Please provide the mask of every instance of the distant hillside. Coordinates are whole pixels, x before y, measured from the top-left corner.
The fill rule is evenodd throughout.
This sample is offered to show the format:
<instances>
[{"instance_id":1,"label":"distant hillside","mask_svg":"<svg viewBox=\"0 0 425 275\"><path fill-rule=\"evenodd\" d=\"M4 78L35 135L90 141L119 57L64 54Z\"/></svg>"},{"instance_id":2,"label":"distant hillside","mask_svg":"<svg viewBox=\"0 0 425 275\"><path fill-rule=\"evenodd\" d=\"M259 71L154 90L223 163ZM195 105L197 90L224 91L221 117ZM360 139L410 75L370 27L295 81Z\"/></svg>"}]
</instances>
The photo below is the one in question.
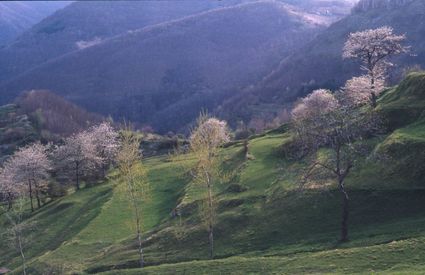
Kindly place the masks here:
<instances>
[{"instance_id":1,"label":"distant hillside","mask_svg":"<svg viewBox=\"0 0 425 275\"><path fill-rule=\"evenodd\" d=\"M393 9L407 4L408 3L415 1L413 0L360 0L358 4L353 8L353 12L366 12L372 9Z\"/></svg>"},{"instance_id":2,"label":"distant hillside","mask_svg":"<svg viewBox=\"0 0 425 275\"><path fill-rule=\"evenodd\" d=\"M116 35L143 27L181 18L208 10L235 5L241 3L254 2L259 0L196 1L184 0L176 1L77 1L58 12L47 18L19 37L15 43L0 51L0 82L8 80L49 60L70 52L92 45ZM353 0L326 1L320 0L278 0L285 3L289 3L300 8L303 12L307 12L312 20L318 20L328 24L348 14ZM31 11L31 15L37 14L31 7L57 6L61 3L53 2L44 3L32 2L14 2L1 4L5 7L11 7L25 9L25 11L14 12L16 24L24 24L28 18L21 18Z\"/></svg>"},{"instance_id":3,"label":"distant hillside","mask_svg":"<svg viewBox=\"0 0 425 275\"><path fill-rule=\"evenodd\" d=\"M23 94L14 101L18 108L17 111L18 114L25 115L29 118L35 128L40 132L41 138L48 139L52 139L59 137L67 136L86 129L95 124L102 122L105 119L100 115L91 113L69 102L57 95L48 91L38 90L33 90Z\"/></svg>"},{"instance_id":4,"label":"distant hillside","mask_svg":"<svg viewBox=\"0 0 425 275\"><path fill-rule=\"evenodd\" d=\"M289 57L283 59L277 68L255 86L248 89L250 96L236 97L223 106L223 114L228 114L235 109L244 111L237 114L247 119L255 112L259 115L270 110L260 107L271 103L290 104L298 97L307 94L313 89L321 87L336 88L340 87L346 80L359 73L359 64L349 60L342 60L342 49L349 33L366 29L379 27L386 25L393 27L396 33L406 34L407 38L406 43L412 46L410 54L406 54L394 59L395 66L391 76L396 82L405 68L416 65L425 67L425 2L421 0L398 0L378 1L362 0L351 15L333 24L305 46Z\"/></svg>"},{"instance_id":5,"label":"distant hillside","mask_svg":"<svg viewBox=\"0 0 425 275\"><path fill-rule=\"evenodd\" d=\"M240 0L221 1L78 1L73 3L45 19L23 34L12 44L0 51L0 82L14 77L26 71L47 61L73 51L92 45L97 42L128 31L194 14L210 9L242 2Z\"/></svg>"},{"instance_id":6,"label":"distant hillside","mask_svg":"<svg viewBox=\"0 0 425 275\"><path fill-rule=\"evenodd\" d=\"M0 3L0 47L4 46L10 43L22 33L30 28L44 18L55 12L55 11L64 7L72 1L4 1Z\"/></svg>"},{"instance_id":7,"label":"distant hillside","mask_svg":"<svg viewBox=\"0 0 425 275\"><path fill-rule=\"evenodd\" d=\"M280 0L289 4L294 5L310 13L322 16L328 18L330 23L338 20L348 15L353 7L359 0Z\"/></svg>"},{"instance_id":8,"label":"distant hillside","mask_svg":"<svg viewBox=\"0 0 425 275\"><path fill-rule=\"evenodd\" d=\"M45 142L56 141L61 138L86 129L91 126L105 120L103 117L97 114L90 113L79 107L48 91L37 91L33 90L23 94L11 104L0 106L0 163L3 161L4 157L11 154L18 148L26 145L32 142L39 141Z\"/></svg>"},{"instance_id":9,"label":"distant hillside","mask_svg":"<svg viewBox=\"0 0 425 275\"><path fill-rule=\"evenodd\" d=\"M0 90L3 101L13 97L22 90L35 89L47 89L55 92L91 111L113 116L117 118L123 117L151 125L161 132L180 129L196 117L202 108L212 110L226 98L235 96L247 85L259 80L283 58L312 38L324 25L312 19L310 15L285 4L267 1L245 4L213 10L185 18L133 31L98 43L90 47L75 51L46 63L1 86Z\"/></svg>"}]
</instances>

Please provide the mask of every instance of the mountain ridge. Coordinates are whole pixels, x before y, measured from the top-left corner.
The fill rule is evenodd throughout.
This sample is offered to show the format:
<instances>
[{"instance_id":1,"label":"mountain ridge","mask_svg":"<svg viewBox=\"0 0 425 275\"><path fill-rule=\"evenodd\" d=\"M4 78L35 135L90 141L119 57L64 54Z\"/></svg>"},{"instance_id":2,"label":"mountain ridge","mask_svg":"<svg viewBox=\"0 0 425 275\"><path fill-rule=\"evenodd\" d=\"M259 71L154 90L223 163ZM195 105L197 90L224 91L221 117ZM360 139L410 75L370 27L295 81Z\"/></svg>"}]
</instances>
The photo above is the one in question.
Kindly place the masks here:
<instances>
[{"instance_id":1,"label":"mountain ridge","mask_svg":"<svg viewBox=\"0 0 425 275\"><path fill-rule=\"evenodd\" d=\"M63 8L71 3L71 1L58 1L54 2L30 1L5 1L0 3L0 47L4 47L13 42L13 40L44 18Z\"/></svg>"}]
</instances>

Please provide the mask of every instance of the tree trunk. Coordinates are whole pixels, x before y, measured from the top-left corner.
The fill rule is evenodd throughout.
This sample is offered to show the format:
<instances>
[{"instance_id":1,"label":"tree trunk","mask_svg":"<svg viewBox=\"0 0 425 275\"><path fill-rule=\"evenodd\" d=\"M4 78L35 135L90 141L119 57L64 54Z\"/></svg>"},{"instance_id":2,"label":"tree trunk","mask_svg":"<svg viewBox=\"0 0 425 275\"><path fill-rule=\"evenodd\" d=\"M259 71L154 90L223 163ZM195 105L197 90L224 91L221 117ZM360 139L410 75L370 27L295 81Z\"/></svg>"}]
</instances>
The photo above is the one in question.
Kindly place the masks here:
<instances>
[{"instance_id":1,"label":"tree trunk","mask_svg":"<svg viewBox=\"0 0 425 275\"><path fill-rule=\"evenodd\" d=\"M33 213L34 209L33 200L32 190L32 186L31 181L28 182L29 186L29 192L30 200L31 210Z\"/></svg>"},{"instance_id":2,"label":"tree trunk","mask_svg":"<svg viewBox=\"0 0 425 275\"><path fill-rule=\"evenodd\" d=\"M371 98L370 96L371 101L371 105L374 109L377 105L377 97L375 91L375 75L373 69L373 68L370 69L371 85Z\"/></svg>"},{"instance_id":3,"label":"tree trunk","mask_svg":"<svg viewBox=\"0 0 425 275\"><path fill-rule=\"evenodd\" d=\"M140 220L141 220L140 213L139 209L137 205L137 199L134 194L130 187L130 197L133 203L133 205L135 213L136 224L137 234L138 244L139 260L139 264L140 268L143 268L144 266L144 253L142 243L142 238Z\"/></svg>"},{"instance_id":4,"label":"tree trunk","mask_svg":"<svg viewBox=\"0 0 425 275\"><path fill-rule=\"evenodd\" d=\"M243 143L243 153L246 160L248 157L249 150L248 139L245 139Z\"/></svg>"},{"instance_id":5,"label":"tree trunk","mask_svg":"<svg viewBox=\"0 0 425 275\"><path fill-rule=\"evenodd\" d=\"M340 186L342 194L342 214L341 227L341 231L340 242L347 242L348 240L348 227L349 207L349 199L346 192L345 191L343 186L341 182L340 185Z\"/></svg>"},{"instance_id":6,"label":"tree trunk","mask_svg":"<svg viewBox=\"0 0 425 275\"><path fill-rule=\"evenodd\" d=\"M38 186L35 182L34 180L35 194L37 202L38 209L39 208L41 207L41 203L39 194L39 190Z\"/></svg>"},{"instance_id":7,"label":"tree trunk","mask_svg":"<svg viewBox=\"0 0 425 275\"><path fill-rule=\"evenodd\" d=\"M13 205L13 197L12 193L9 192L7 197L8 207L8 211L10 211L12 209Z\"/></svg>"},{"instance_id":8,"label":"tree trunk","mask_svg":"<svg viewBox=\"0 0 425 275\"><path fill-rule=\"evenodd\" d=\"M213 232L213 228L212 223L210 223L209 228L209 235L210 251L210 258L213 259L214 257L214 243Z\"/></svg>"},{"instance_id":9,"label":"tree trunk","mask_svg":"<svg viewBox=\"0 0 425 275\"><path fill-rule=\"evenodd\" d=\"M18 244L19 250L21 257L22 261L23 275L24 275L28 274L26 272L26 261L25 256L23 251L23 247L20 232L16 232L15 234L17 234L18 240Z\"/></svg>"},{"instance_id":10,"label":"tree trunk","mask_svg":"<svg viewBox=\"0 0 425 275\"><path fill-rule=\"evenodd\" d=\"M208 198L208 204L209 210L208 208L209 213L208 230L209 239L210 249L210 258L213 259L214 257L214 244L213 225L213 221L214 217L213 212L213 199L211 181L210 177L207 172L207 178Z\"/></svg>"},{"instance_id":11,"label":"tree trunk","mask_svg":"<svg viewBox=\"0 0 425 275\"><path fill-rule=\"evenodd\" d=\"M105 179L106 177L108 166L107 164L103 164L102 167L102 179Z\"/></svg>"},{"instance_id":12,"label":"tree trunk","mask_svg":"<svg viewBox=\"0 0 425 275\"><path fill-rule=\"evenodd\" d=\"M377 107L377 97L374 91L372 91L371 94L371 105L373 108Z\"/></svg>"},{"instance_id":13,"label":"tree trunk","mask_svg":"<svg viewBox=\"0 0 425 275\"><path fill-rule=\"evenodd\" d=\"M36 195L37 203L37 207L40 208L41 207L41 203L39 195L38 189L36 189Z\"/></svg>"},{"instance_id":14,"label":"tree trunk","mask_svg":"<svg viewBox=\"0 0 425 275\"><path fill-rule=\"evenodd\" d=\"M142 243L142 238L141 234L140 221L139 212L137 206L135 205L136 224L137 230L138 247L139 255L139 264L140 268L143 268L144 266L144 253ZM136 204L136 200L132 203Z\"/></svg>"},{"instance_id":15,"label":"tree trunk","mask_svg":"<svg viewBox=\"0 0 425 275\"><path fill-rule=\"evenodd\" d=\"M79 164L77 161L76 166L76 190L80 190L79 177Z\"/></svg>"},{"instance_id":16,"label":"tree trunk","mask_svg":"<svg viewBox=\"0 0 425 275\"><path fill-rule=\"evenodd\" d=\"M140 226L138 224L137 234L139 250L139 264L140 268L143 268L144 266L144 253L142 245L142 239L140 230Z\"/></svg>"}]
</instances>

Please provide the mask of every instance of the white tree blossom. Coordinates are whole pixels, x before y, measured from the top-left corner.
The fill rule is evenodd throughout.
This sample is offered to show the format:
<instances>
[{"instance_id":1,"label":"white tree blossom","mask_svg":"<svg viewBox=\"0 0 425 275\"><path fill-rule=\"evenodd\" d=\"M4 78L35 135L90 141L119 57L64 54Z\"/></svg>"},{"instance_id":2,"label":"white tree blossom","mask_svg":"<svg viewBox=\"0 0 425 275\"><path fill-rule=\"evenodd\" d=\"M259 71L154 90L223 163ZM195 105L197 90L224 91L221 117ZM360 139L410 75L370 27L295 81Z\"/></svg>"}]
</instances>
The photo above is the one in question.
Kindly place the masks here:
<instances>
[{"instance_id":1,"label":"white tree blossom","mask_svg":"<svg viewBox=\"0 0 425 275\"><path fill-rule=\"evenodd\" d=\"M385 78L387 67L393 65L388 61L388 57L404 53L408 51L408 47L403 46L402 42L406 39L405 35L396 35L391 27L386 26L375 29L370 29L349 34L349 37L344 46L343 53L343 58L352 59L359 59L362 63L362 69L366 71L370 79L370 95L372 106L376 106L377 93L376 88L376 80L380 78Z\"/></svg>"},{"instance_id":2,"label":"white tree blossom","mask_svg":"<svg viewBox=\"0 0 425 275\"><path fill-rule=\"evenodd\" d=\"M298 120L317 117L325 112L329 112L334 110L338 108L339 104L337 100L331 92L331 91L324 89L320 89L314 91L309 95L302 99L294 108L292 112L293 117Z\"/></svg>"},{"instance_id":3,"label":"white tree blossom","mask_svg":"<svg viewBox=\"0 0 425 275\"><path fill-rule=\"evenodd\" d=\"M191 133L190 142L192 147L199 145L206 148L211 150L230 140L230 138L227 127L227 123L216 118L204 118L204 121L198 123L197 128Z\"/></svg>"},{"instance_id":4,"label":"white tree blossom","mask_svg":"<svg viewBox=\"0 0 425 275\"><path fill-rule=\"evenodd\" d=\"M354 77L348 80L345 85L342 89L344 99L346 99L347 103L357 105L366 103L371 100L371 86L370 88L371 79L369 75L363 75L358 77ZM375 78L375 92L377 96L385 89L385 83L384 79L380 78Z\"/></svg>"},{"instance_id":5,"label":"white tree blossom","mask_svg":"<svg viewBox=\"0 0 425 275\"><path fill-rule=\"evenodd\" d=\"M84 131L74 135L65 139L64 144L56 148L54 155L56 161L59 169L66 173L71 178L75 180L76 189L79 190L81 177L86 176L102 163L102 159L98 155L96 148L95 139L92 132Z\"/></svg>"},{"instance_id":6,"label":"white tree blossom","mask_svg":"<svg viewBox=\"0 0 425 275\"><path fill-rule=\"evenodd\" d=\"M22 184L15 183L13 178L16 173L13 168L9 165L7 167L3 168L1 168L0 173L0 202L6 202L8 210L12 209L13 202L18 196L25 188L25 186L20 185Z\"/></svg>"},{"instance_id":7,"label":"white tree blossom","mask_svg":"<svg viewBox=\"0 0 425 275\"><path fill-rule=\"evenodd\" d=\"M5 162L1 177L2 185L7 186L7 191L11 194L18 192L25 186L26 187L31 204L31 209L34 210L33 199L35 196L39 208L41 205L41 194L47 187L47 181L49 177L49 170L51 170L51 163L47 156L45 146L39 143L35 143L19 150L10 158Z\"/></svg>"},{"instance_id":8,"label":"white tree blossom","mask_svg":"<svg viewBox=\"0 0 425 275\"><path fill-rule=\"evenodd\" d=\"M96 153L101 160L102 171L104 176L109 165L113 163L117 155L118 150L120 145L119 142L119 136L118 132L114 130L110 123L104 122L96 126L94 126L89 130L93 138L92 142L94 143Z\"/></svg>"}]
</instances>

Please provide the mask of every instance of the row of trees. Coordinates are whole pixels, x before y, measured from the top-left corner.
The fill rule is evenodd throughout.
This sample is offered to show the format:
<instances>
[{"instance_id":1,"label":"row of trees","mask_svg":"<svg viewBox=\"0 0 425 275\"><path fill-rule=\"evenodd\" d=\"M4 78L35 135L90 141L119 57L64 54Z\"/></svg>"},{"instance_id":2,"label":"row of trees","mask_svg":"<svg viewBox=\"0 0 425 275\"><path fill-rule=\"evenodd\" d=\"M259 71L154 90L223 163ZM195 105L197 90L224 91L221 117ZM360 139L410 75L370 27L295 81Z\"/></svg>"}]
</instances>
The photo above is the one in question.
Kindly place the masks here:
<instances>
[{"instance_id":1,"label":"row of trees","mask_svg":"<svg viewBox=\"0 0 425 275\"><path fill-rule=\"evenodd\" d=\"M110 165L114 163L119 147L118 133L112 127L109 123L103 123L86 131L81 132L65 139L63 144L54 148L52 156L56 166L56 171L62 174L67 181L72 180L75 184L76 189L79 190L81 179L87 178L93 181L99 178L105 178L106 172Z\"/></svg>"},{"instance_id":2,"label":"row of trees","mask_svg":"<svg viewBox=\"0 0 425 275\"><path fill-rule=\"evenodd\" d=\"M71 136L64 139L63 143L58 145L35 143L29 145L16 151L3 165L0 176L0 191L3 198L7 201L9 210L11 208L15 197L24 193L29 199L32 212L35 208L34 199L37 203L39 208L48 195L54 196L54 194L49 194L49 189L53 183L53 179L62 183L74 183L77 190L80 189L80 183L82 178L90 178L97 179L105 177L107 168L112 164L119 149L118 134L109 123L102 123L87 130Z\"/></svg>"},{"instance_id":3,"label":"row of trees","mask_svg":"<svg viewBox=\"0 0 425 275\"><path fill-rule=\"evenodd\" d=\"M34 224L24 219L27 202L29 201L31 212L35 209L33 201L37 200L37 206L41 207L44 199L50 195L49 190L52 184L66 185L73 184L76 190L81 189L81 181L92 182L106 178L107 170L112 166L117 167L120 173L118 180L118 190L131 207L133 213L140 259L140 267L144 266L144 254L142 244L142 202L149 197L149 184L141 161L142 157L140 149L141 135L132 131L129 125L117 132L109 123L105 122L63 139L62 144L54 144L43 145L39 143L31 144L19 150L4 163L0 176L0 202L4 202L4 213L10 226L8 231L10 240L21 256L24 274L26 274L26 266L24 250L28 234Z\"/></svg>"}]
</instances>

